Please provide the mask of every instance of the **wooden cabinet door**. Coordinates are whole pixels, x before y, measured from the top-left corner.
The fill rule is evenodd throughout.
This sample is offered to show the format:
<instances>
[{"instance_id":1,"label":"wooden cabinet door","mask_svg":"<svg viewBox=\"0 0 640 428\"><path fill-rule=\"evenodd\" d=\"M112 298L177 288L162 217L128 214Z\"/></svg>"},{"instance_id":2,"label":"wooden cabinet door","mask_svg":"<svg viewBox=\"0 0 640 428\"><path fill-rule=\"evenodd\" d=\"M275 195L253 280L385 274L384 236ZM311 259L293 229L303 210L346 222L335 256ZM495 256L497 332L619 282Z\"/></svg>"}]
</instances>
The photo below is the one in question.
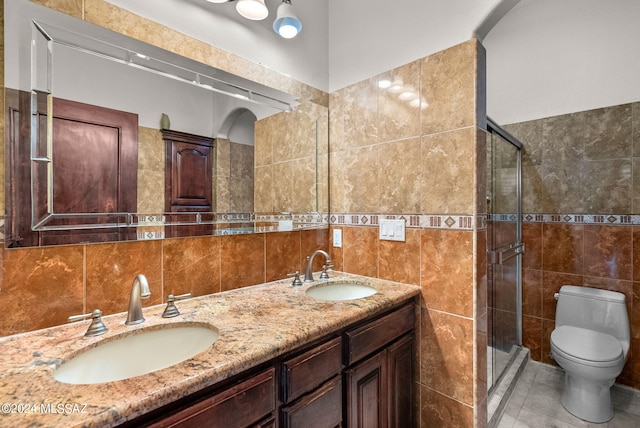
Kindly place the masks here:
<instances>
[{"instance_id":1,"label":"wooden cabinet door","mask_svg":"<svg viewBox=\"0 0 640 428\"><path fill-rule=\"evenodd\" d=\"M413 380L414 342L414 335L408 335L388 348L388 371L389 427L395 428L414 427L413 394L414 388Z\"/></svg>"},{"instance_id":2,"label":"wooden cabinet door","mask_svg":"<svg viewBox=\"0 0 640 428\"><path fill-rule=\"evenodd\" d=\"M161 130L166 145L165 154L165 213L212 212L212 184L214 139L170 130ZM165 228L166 237L210 235L213 229L212 224L194 224L194 218L178 215L170 216L167 220L173 223L192 223L188 225L173 226Z\"/></svg>"},{"instance_id":3,"label":"wooden cabinet door","mask_svg":"<svg viewBox=\"0 0 640 428\"><path fill-rule=\"evenodd\" d=\"M387 368L387 351L384 350L346 371L347 421L349 428L387 428L388 401L387 396L388 385Z\"/></svg>"}]
</instances>

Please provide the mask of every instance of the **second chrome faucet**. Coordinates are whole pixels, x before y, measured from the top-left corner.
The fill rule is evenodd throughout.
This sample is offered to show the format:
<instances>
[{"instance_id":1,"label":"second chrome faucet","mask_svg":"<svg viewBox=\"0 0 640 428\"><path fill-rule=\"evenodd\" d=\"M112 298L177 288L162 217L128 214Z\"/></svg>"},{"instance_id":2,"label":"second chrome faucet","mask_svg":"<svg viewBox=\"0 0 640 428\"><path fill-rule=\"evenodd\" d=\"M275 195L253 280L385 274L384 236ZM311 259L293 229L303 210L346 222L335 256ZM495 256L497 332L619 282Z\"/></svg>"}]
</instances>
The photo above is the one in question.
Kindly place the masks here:
<instances>
[{"instance_id":1,"label":"second chrome faucet","mask_svg":"<svg viewBox=\"0 0 640 428\"><path fill-rule=\"evenodd\" d=\"M332 262L328 253L323 250L318 250L314 251L311 255L307 257L307 264L305 274L304 282L312 282L314 281L312 268L313 264L314 257L318 254L322 254L325 258L325 266L331 268ZM320 279L324 279L328 278L326 272L326 268L323 268L323 271L321 275Z\"/></svg>"}]
</instances>

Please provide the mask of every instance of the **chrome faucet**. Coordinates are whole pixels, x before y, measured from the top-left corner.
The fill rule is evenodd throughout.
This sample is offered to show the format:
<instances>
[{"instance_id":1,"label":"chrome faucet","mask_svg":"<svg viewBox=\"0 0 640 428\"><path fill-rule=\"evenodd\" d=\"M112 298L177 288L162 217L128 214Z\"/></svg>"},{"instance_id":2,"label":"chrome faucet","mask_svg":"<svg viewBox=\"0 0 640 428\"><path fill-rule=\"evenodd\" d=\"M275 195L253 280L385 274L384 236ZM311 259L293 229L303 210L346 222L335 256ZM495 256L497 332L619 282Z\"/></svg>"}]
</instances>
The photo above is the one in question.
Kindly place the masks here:
<instances>
[{"instance_id":1,"label":"chrome faucet","mask_svg":"<svg viewBox=\"0 0 640 428\"><path fill-rule=\"evenodd\" d=\"M138 274L135 278L132 284L129 306L127 318L125 324L132 325L141 323L145 320L142 313L142 307L141 298L147 298L151 295L147 279L143 274Z\"/></svg>"},{"instance_id":2,"label":"chrome faucet","mask_svg":"<svg viewBox=\"0 0 640 428\"><path fill-rule=\"evenodd\" d=\"M312 282L314 281L312 269L313 262L314 258L318 253L322 254L325 258L325 263L326 267L331 266L332 262L328 253L324 251L319 249L314 251L311 256L307 256L307 265L305 273L305 277L304 282ZM326 279L329 277L326 273L326 269L323 267L323 275L321 275L321 279Z\"/></svg>"}]
</instances>

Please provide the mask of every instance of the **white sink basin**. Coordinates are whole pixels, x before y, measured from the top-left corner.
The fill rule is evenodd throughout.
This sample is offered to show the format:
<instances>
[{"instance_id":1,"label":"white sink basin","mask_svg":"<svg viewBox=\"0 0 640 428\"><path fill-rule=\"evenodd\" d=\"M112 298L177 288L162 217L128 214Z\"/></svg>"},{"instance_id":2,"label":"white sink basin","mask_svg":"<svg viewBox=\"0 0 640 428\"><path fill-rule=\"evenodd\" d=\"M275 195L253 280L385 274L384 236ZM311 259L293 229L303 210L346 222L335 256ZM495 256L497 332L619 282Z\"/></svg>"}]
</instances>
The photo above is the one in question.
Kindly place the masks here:
<instances>
[{"instance_id":1,"label":"white sink basin","mask_svg":"<svg viewBox=\"0 0 640 428\"><path fill-rule=\"evenodd\" d=\"M112 341L107 342L78 355L57 368L54 373L54 378L61 382L71 384L91 384L116 381L131 378L165 368L189 359L210 347L219 338L218 330L200 326L180 326L147 331L137 334L128 335Z\"/></svg>"},{"instance_id":2,"label":"white sink basin","mask_svg":"<svg viewBox=\"0 0 640 428\"><path fill-rule=\"evenodd\" d=\"M370 286L363 284L347 282L331 282L333 283L320 284L313 286L306 290L307 295L317 299L337 301L352 300L367 297L376 294L377 290Z\"/></svg>"}]
</instances>

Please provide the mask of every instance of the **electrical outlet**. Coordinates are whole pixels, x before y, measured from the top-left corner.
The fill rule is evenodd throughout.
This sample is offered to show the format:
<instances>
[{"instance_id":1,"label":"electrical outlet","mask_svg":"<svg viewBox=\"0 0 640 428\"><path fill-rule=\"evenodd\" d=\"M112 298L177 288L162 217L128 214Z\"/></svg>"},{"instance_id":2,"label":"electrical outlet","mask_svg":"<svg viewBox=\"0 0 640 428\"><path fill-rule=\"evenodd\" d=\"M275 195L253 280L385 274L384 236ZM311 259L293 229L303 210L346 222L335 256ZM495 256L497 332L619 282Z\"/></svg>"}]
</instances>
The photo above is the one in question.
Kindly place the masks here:
<instances>
[{"instance_id":1,"label":"electrical outlet","mask_svg":"<svg viewBox=\"0 0 640 428\"><path fill-rule=\"evenodd\" d=\"M340 229L333 229L333 247L342 247L342 230Z\"/></svg>"}]
</instances>

